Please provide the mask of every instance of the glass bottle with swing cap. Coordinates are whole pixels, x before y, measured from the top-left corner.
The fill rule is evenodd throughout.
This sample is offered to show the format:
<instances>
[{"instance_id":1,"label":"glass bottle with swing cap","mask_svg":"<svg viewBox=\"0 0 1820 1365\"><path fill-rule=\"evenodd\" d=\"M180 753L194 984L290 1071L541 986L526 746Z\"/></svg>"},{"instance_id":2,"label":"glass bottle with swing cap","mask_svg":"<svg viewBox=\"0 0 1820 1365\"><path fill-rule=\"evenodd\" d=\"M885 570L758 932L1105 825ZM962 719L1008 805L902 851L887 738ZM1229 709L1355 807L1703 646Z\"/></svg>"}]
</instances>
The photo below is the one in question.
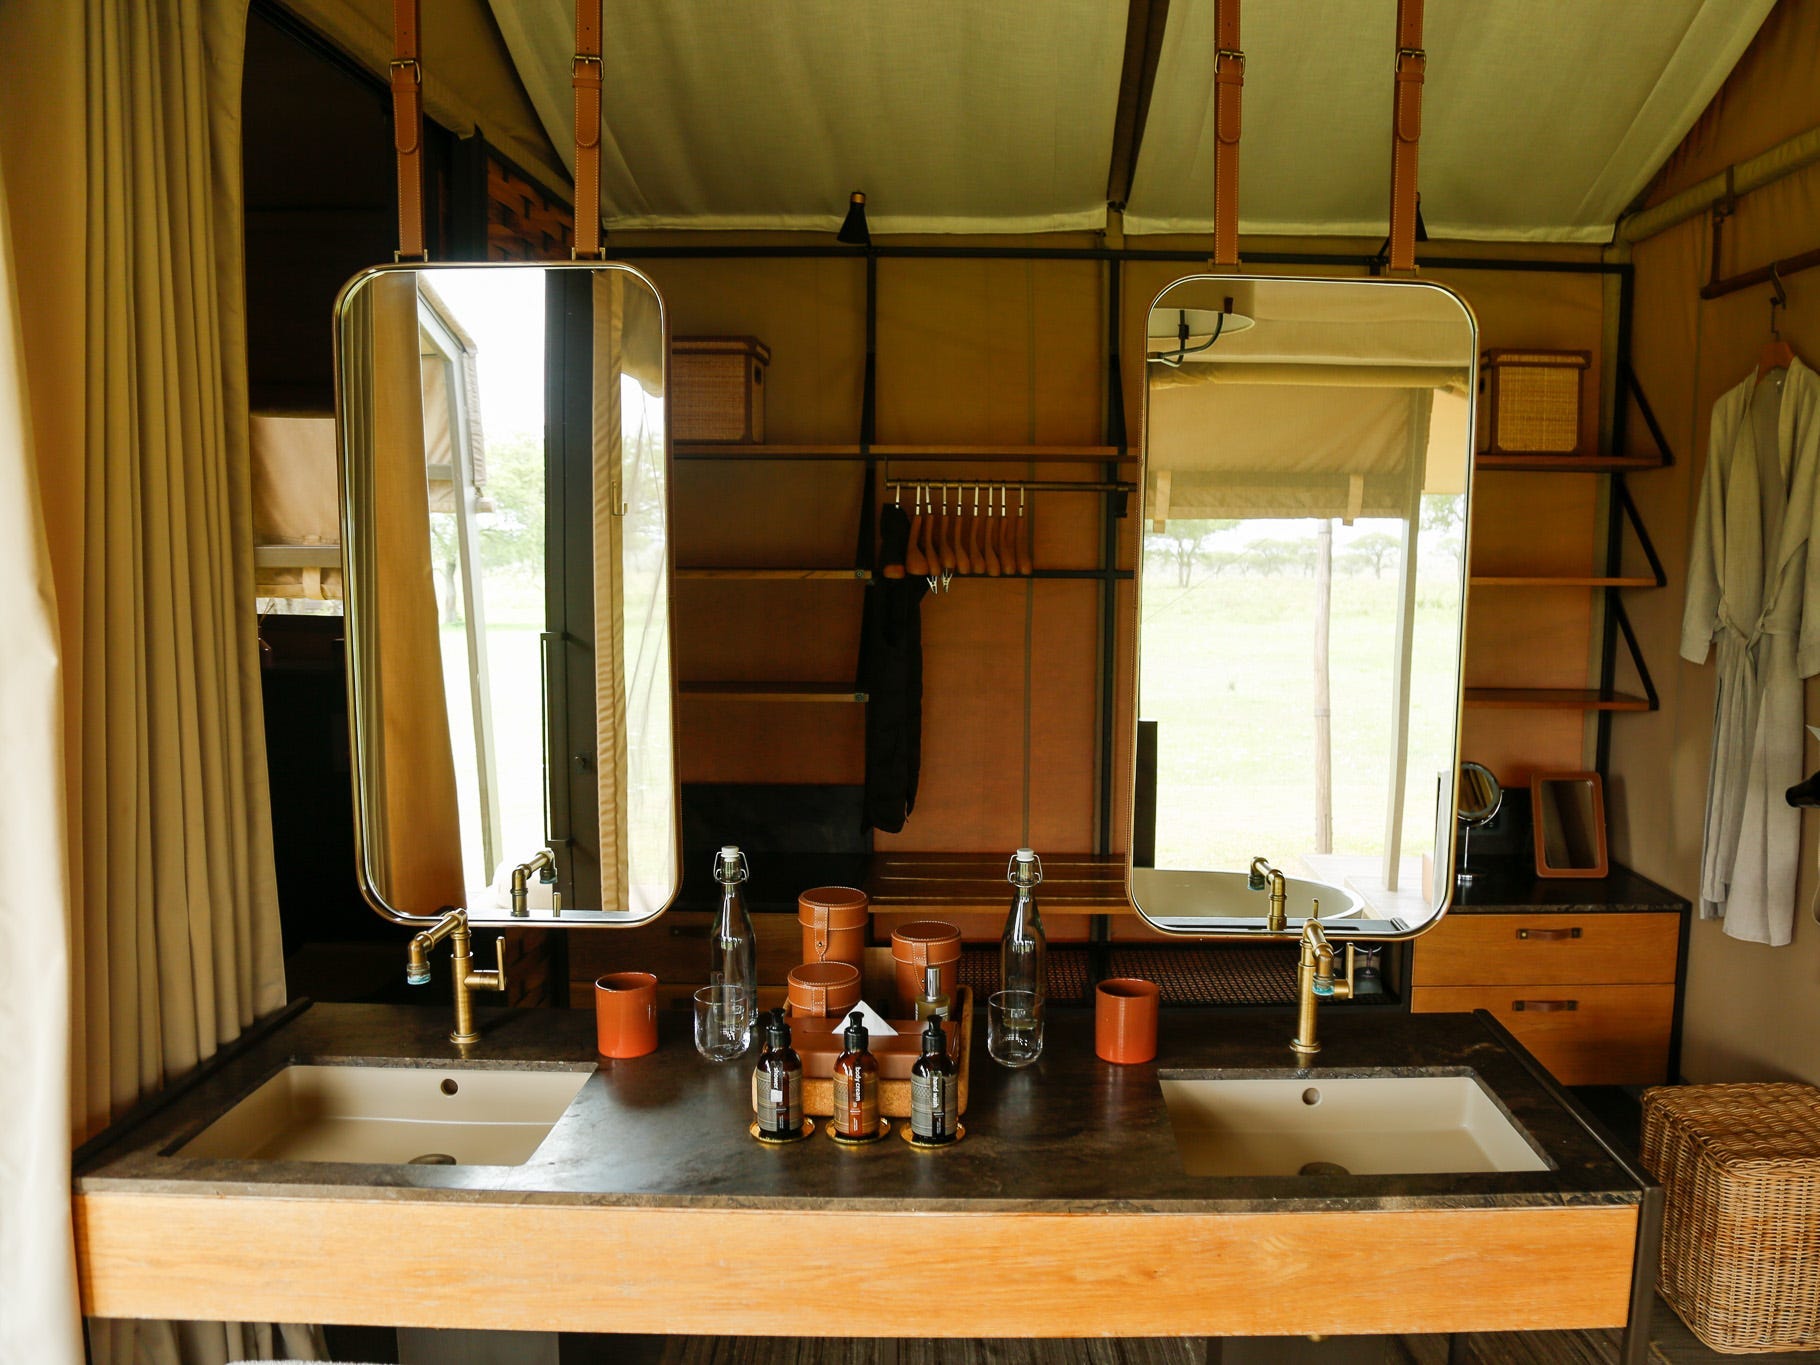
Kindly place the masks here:
<instances>
[{"instance_id":1,"label":"glass bottle with swing cap","mask_svg":"<svg viewBox=\"0 0 1820 1365\"><path fill-rule=\"evenodd\" d=\"M1040 860L1032 849L1020 848L1012 856L1007 869L1007 879L1014 888L1014 896L1001 939L1000 990L1029 992L1040 1010L1046 987L1046 941L1035 896L1035 888L1044 879Z\"/></svg>"},{"instance_id":2,"label":"glass bottle with swing cap","mask_svg":"<svg viewBox=\"0 0 1820 1365\"><path fill-rule=\"evenodd\" d=\"M755 933L742 888L750 873L744 856L737 846L724 846L716 856L713 875L722 888L720 906L710 937L710 984L738 988L743 991L748 1026L755 1023L757 1016L756 1003L758 991Z\"/></svg>"}]
</instances>

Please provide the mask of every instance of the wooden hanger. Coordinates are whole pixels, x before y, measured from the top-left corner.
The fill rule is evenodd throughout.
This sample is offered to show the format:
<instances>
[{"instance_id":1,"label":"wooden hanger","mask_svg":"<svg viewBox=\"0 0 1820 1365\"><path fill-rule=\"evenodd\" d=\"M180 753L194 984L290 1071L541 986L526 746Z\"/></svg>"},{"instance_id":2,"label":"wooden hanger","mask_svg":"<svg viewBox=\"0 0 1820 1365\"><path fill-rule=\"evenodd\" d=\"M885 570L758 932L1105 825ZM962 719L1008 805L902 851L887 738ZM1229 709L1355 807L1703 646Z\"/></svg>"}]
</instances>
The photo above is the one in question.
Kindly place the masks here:
<instances>
[{"instance_id":1,"label":"wooden hanger","mask_svg":"<svg viewBox=\"0 0 1820 1365\"><path fill-rule=\"evenodd\" d=\"M919 486L914 490L913 511L905 560L906 573L917 576L926 576L930 571L924 548L924 538L927 522L924 510L923 489Z\"/></svg>"},{"instance_id":2,"label":"wooden hanger","mask_svg":"<svg viewBox=\"0 0 1820 1365\"><path fill-rule=\"evenodd\" d=\"M1789 369L1795 360L1793 349L1781 336L1777 323L1777 310L1787 305L1787 293L1774 263L1769 268L1771 283L1774 291L1770 305L1770 340L1765 343L1760 353L1756 373L1759 381L1766 377L1775 369Z\"/></svg>"}]
</instances>

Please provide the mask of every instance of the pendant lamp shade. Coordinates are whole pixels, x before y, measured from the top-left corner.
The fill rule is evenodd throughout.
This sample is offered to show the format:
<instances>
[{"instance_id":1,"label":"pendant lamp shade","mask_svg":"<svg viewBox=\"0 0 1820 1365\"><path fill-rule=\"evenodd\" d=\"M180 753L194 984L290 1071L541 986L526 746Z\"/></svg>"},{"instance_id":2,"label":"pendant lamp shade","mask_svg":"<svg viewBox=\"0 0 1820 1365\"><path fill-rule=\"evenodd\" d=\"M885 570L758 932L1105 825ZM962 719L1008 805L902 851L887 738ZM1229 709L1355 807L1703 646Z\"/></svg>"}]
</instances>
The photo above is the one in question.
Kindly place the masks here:
<instances>
[{"instance_id":1,"label":"pendant lamp shade","mask_svg":"<svg viewBox=\"0 0 1820 1365\"><path fill-rule=\"evenodd\" d=\"M840 243L859 246L871 246L871 240L866 218L864 193L856 191L851 194L848 211L836 238Z\"/></svg>"}]
</instances>

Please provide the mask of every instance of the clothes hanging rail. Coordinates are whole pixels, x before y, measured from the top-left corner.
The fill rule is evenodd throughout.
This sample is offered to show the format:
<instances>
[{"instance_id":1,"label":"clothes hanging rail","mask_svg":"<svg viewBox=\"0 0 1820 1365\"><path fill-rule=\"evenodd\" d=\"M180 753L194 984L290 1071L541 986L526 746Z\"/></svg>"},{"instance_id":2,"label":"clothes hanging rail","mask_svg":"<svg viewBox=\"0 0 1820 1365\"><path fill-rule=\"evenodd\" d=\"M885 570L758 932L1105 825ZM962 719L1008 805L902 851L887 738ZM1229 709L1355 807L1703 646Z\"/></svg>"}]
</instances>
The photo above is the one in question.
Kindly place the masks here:
<instances>
[{"instance_id":1,"label":"clothes hanging rail","mask_svg":"<svg viewBox=\"0 0 1820 1365\"><path fill-rule=\"evenodd\" d=\"M1771 284L1781 298L1781 281L1791 275L1820 265L1820 247L1772 261L1761 267L1723 277L1719 274L1726 220L1736 211L1738 195L1733 186L1734 167L1727 167L1725 174L1725 192L1711 204L1710 259L1708 281L1700 290L1701 299L1711 300L1750 288Z\"/></svg>"},{"instance_id":2,"label":"clothes hanging rail","mask_svg":"<svg viewBox=\"0 0 1820 1365\"><path fill-rule=\"evenodd\" d=\"M1129 495L1137 491L1137 484L1127 481L1069 481L1009 480L994 478L963 480L946 480L908 477L888 474L881 482L894 492L905 490L993 490L1002 489L1010 491L1084 493Z\"/></svg>"},{"instance_id":3,"label":"clothes hanging rail","mask_svg":"<svg viewBox=\"0 0 1820 1365\"><path fill-rule=\"evenodd\" d=\"M1820 247L1771 262L1759 268L1724 277L1711 278L1700 290L1700 298L1710 300L1751 288L1773 285L1777 278L1785 280L1791 275L1820 266ZM1717 239L1717 224L1715 224L1715 242Z\"/></svg>"}]
</instances>

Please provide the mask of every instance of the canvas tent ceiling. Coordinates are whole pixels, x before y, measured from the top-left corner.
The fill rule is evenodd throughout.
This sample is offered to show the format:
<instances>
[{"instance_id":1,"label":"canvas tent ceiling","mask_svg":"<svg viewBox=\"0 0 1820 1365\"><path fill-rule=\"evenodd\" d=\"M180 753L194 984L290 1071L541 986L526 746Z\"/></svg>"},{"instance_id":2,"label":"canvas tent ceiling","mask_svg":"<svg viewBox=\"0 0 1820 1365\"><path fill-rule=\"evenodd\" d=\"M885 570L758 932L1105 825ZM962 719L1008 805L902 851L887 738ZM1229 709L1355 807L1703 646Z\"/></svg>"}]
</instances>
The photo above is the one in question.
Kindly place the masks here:
<instances>
[{"instance_id":1,"label":"canvas tent ceiling","mask_svg":"<svg viewBox=\"0 0 1820 1365\"><path fill-rule=\"evenodd\" d=\"M644 0L607 6L603 209L610 228L836 229L850 189L866 189L875 232L1013 232L1100 228L1104 223L1129 0L987 0L939 5L853 5L844 1ZM1762 0L1428 0L1428 77L1421 168L1425 220L1433 236L1600 242L1706 105L1774 3ZM1240 222L1247 233L1372 235L1383 231L1387 215L1389 71L1395 0L1274 0L1245 8L1247 72ZM1169 5L1156 81L1126 212L1127 232L1198 232L1210 230L1212 0L1176 0ZM541 0L490 0L500 31L551 140L566 158L572 146L572 7Z\"/></svg>"}]
</instances>

